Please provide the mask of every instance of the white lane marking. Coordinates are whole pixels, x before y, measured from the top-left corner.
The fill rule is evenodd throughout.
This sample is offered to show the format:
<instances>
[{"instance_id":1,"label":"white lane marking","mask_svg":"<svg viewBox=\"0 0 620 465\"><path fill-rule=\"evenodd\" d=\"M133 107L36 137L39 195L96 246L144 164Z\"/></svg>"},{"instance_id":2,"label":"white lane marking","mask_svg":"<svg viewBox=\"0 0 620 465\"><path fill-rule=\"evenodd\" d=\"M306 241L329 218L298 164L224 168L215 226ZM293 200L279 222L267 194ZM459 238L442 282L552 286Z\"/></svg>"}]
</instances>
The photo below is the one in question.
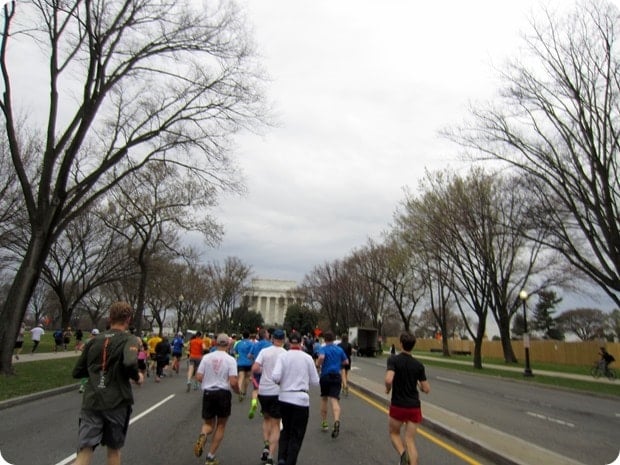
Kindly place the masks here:
<instances>
[{"instance_id":1,"label":"white lane marking","mask_svg":"<svg viewBox=\"0 0 620 465\"><path fill-rule=\"evenodd\" d=\"M172 394L161 401L146 410L138 415L130 419L130 425L137 421L146 415L162 405L166 402L172 399L176 394ZM54 465L65 465L71 462L76 459L77 455L78 454L74 453L69 456L56 464Z\"/></svg>"},{"instance_id":2,"label":"white lane marking","mask_svg":"<svg viewBox=\"0 0 620 465\"><path fill-rule=\"evenodd\" d=\"M459 380L447 378L439 376L437 376L436 379L438 380L447 382L460 385L463 383Z\"/></svg>"},{"instance_id":3,"label":"white lane marking","mask_svg":"<svg viewBox=\"0 0 620 465\"><path fill-rule=\"evenodd\" d=\"M560 425L569 427L574 428L575 424L559 419L554 418L546 416L547 415L540 414L533 412L529 412L529 410L526 414L533 417L547 421L555 423Z\"/></svg>"}]
</instances>

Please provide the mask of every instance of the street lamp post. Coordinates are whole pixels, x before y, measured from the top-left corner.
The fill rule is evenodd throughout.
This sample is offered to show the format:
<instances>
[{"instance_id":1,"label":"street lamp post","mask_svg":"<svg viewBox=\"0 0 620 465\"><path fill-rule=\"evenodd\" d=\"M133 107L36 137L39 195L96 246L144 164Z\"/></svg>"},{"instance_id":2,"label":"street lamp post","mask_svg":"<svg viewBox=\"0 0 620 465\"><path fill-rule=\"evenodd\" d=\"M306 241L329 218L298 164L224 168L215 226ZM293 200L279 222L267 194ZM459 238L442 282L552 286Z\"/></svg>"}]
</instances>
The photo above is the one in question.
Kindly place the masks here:
<instances>
[{"instance_id":1,"label":"street lamp post","mask_svg":"<svg viewBox=\"0 0 620 465\"><path fill-rule=\"evenodd\" d=\"M530 343L530 339L528 331L527 321L526 306L526 302L528 298L528 294L525 290L521 290L518 297L522 300L523 312L524 328L523 339L525 351L525 367L523 375L527 377L531 377L534 376L530 366L530 357L529 353Z\"/></svg>"},{"instance_id":2,"label":"street lamp post","mask_svg":"<svg viewBox=\"0 0 620 465\"><path fill-rule=\"evenodd\" d=\"M181 293L178 297L177 321L176 331L177 335L180 330L181 320L181 316L182 306L184 299L184 297Z\"/></svg>"},{"instance_id":3,"label":"street lamp post","mask_svg":"<svg viewBox=\"0 0 620 465\"><path fill-rule=\"evenodd\" d=\"M383 321L382 314L378 314L377 318L377 322L379 327L378 329L379 337L378 336L379 342L379 353L383 353L383 333L382 329L383 329L382 325Z\"/></svg>"}]
</instances>

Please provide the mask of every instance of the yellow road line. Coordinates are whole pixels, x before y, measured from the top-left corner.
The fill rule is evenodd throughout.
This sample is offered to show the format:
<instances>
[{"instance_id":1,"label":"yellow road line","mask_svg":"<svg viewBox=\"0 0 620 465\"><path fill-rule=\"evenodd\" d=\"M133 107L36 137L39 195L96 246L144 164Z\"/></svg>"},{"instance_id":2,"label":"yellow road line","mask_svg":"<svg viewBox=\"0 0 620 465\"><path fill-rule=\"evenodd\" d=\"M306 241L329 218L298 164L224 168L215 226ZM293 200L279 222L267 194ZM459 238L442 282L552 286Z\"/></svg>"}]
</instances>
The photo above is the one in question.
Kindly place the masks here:
<instances>
[{"instance_id":1,"label":"yellow road line","mask_svg":"<svg viewBox=\"0 0 620 465\"><path fill-rule=\"evenodd\" d=\"M482 465L481 463L442 440L438 437L428 432L419 426L417 430L420 435L452 454L458 457L465 462L471 465ZM389 411L387 407L379 403L373 399L367 396L360 391L349 387L349 391L379 410L387 414Z\"/></svg>"}]
</instances>

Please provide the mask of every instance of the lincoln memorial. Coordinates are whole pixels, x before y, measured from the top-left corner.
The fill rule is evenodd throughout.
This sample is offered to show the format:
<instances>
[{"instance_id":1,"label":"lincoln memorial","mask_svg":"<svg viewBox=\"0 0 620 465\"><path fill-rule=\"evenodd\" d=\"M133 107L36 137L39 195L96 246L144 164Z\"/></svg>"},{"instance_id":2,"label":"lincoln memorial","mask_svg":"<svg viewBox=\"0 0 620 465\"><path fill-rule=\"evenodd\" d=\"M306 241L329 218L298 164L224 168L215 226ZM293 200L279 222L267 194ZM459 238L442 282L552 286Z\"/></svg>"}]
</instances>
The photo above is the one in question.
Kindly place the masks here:
<instances>
[{"instance_id":1,"label":"lincoln memorial","mask_svg":"<svg viewBox=\"0 0 620 465\"><path fill-rule=\"evenodd\" d=\"M244 295L244 300L247 304L248 310L257 312L262 315L265 325L282 325L286 314L287 306L300 302L300 299L295 297L293 293L297 285L296 281L269 279L252 279L250 287Z\"/></svg>"}]
</instances>

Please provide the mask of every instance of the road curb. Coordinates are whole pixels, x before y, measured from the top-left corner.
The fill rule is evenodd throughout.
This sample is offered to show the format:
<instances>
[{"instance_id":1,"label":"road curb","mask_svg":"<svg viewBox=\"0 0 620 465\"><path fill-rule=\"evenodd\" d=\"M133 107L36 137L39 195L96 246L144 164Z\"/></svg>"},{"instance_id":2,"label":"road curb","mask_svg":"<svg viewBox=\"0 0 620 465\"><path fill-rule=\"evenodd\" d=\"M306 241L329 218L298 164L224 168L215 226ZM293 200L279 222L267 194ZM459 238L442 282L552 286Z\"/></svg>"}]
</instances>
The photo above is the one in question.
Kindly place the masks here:
<instances>
[{"instance_id":1,"label":"road curb","mask_svg":"<svg viewBox=\"0 0 620 465\"><path fill-rule=\"evenodd\" d=\"M16 397L2 401L0 401L0 410L6 409L15 406L48 397L68 392L75 391L79 388L79 384L72 384L44 391L42 391L22 396Z\"/></svg>"}]
</instances>

